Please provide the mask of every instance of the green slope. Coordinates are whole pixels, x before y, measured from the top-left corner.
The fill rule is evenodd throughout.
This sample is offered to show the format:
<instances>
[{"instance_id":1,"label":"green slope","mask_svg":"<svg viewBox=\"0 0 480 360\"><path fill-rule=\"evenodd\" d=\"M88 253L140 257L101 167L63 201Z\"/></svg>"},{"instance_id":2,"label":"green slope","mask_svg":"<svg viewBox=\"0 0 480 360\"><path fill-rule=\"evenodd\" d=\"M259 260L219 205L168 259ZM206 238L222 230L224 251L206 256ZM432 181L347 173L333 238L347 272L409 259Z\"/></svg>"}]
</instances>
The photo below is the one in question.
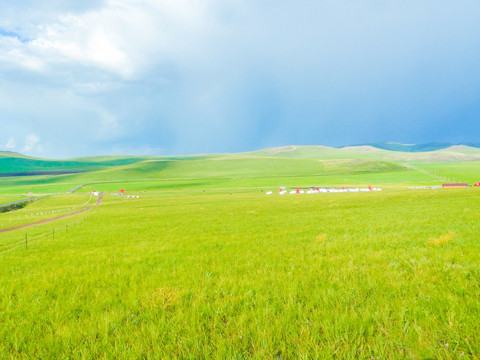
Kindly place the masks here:
<instances>
[{"instance_id":1,"label":"green slope","mask_svg":"<svg viewBox=\"0 0 480 360\"><path fill-rule=\"evenodd\" d=\"M68 178L74 178L81 182L121 180L174 179L206 179L223 178L227 179L238 178L246 179L252 178L316 176L325 175L362 173L378 173L407 171L406 167L391 161L354 159L328 160L300 159L270 158L236 158L222 157L222 158L180 161L176 160L151 160L91 173L72 175Z\"/></svg>"},{"instance_id":2,"label":"green slope","mask_svg":"<svg viewBox=\"0 0 480 360\"><path fill-rule=\"evenodd\" d=\"M49 160L11 156L0 156L0 175L13 174L17 175L24 174L42 172L75 172L99 170L104 168L124 165L133 163L144 160L146 158L137 157L117 158L113 157L109 158L104 158L97 160L93 159L87 160Z\"/></svg>"},{"instance_id":3,"label":"green slope","mask_svg":"<svg viewBox=\"0 0 480 360\"><path fill-rule=\"evenodd\" d=\"M243 155L276 158L289 158L304 159L308 158L317 159L358 159L385 160L405 162L413 161L440 162L475 161L480 160L480 149L471 146L459 145L451 146L440 150L416 152L402 151L396 151L376 148L370 145L364 145L360 146L352 146L340 148L332 148L320 146L290 146L266 149L247 153Z\"/></svg>"},{"instance_id":4,"label":"green slope","mask_svg":"<svg viewBox=\"0 0 480 360\"><path fill-rule=\"evenodd\" d=\"M128 183L130 188L139 189L146 187L154 189L197 188L247 188L256 187L391 184L411 185L440 184L447 178L463 179L468 182L477 182L476 170L480 161L480 149L463 146L455 146L439 151L417 153L399 152L378 149L370 146L348 147L339 149L320 146L289 146L235 154L218 154L183 156L107 156L57 160L36 159L10 153L2 153L0 157L0 194L26 194L33 195L66 192L82 184L103 184L101 188L97 185L91 187L107 191L117 191ZM10 174L22 175L39 172L40 176L4 176ZM55 174L56 170L67 173L62 175Z\"/></svg>"},{"instance_id":5,"label":"green slope","mask_svg":"<svg viewBox=\"0 0 480 360\"><path fill-rule=\"evenodd\" d=\"M362 158L373 159L379 159L389 154L389 152L381 149L370 147L356 147L334 148L322 146L286 146L284 147L270 148L252 152L245 153L245 155L265 157L281 158L324 159L358 159Z\"/></svg>"},{"instance_id":6,"label":"green slope","mask_svg":"<svg viewBox=\"0 0 480 360\"><path fill-rule=\"evenodd\" d=\"M203 155L179 156L108 156L86 157L58 160L35 158L12 152L0 152L0 176L13 175L13 176L22 175L39 175L36 173L61 173L78 172L93 171L137 163L142 161L155 159L170 160L194 160L210 158L216 156L215 154Z\"/></svg>"},{"instance_id":7,"label":"green slope","mask_svg":"<svg viewBox=\"0 0 480 360\"><path fill-rule=\"evenodd\" d=\"M454 181L458 183L467 183L471 185L480 181L480 161L471 161L467 162L439 162L417 163L413 163L412 166L425 171L430 174L433 174L444 182L450 181Z\"/></svg>"}]
</instances>

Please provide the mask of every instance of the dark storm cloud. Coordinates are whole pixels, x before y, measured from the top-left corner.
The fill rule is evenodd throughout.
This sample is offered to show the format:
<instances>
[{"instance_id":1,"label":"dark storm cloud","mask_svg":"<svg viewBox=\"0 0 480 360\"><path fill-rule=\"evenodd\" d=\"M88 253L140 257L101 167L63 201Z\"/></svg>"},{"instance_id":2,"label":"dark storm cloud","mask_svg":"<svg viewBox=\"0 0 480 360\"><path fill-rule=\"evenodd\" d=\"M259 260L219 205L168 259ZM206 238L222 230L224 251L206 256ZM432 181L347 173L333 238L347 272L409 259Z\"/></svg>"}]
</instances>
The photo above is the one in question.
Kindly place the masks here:
<instances>
[{"instance_id":1,"label":"dark storm cloud","mask_svg":"<svg viewBox=\"0 0 480 360\"><path fill-rule=\"evenodd\" d=\"M0 49L0 124L7 126L8 119L15 119L15 125L8 125L9 133L0 139L0 145L15 137L17 145L28 135L36 134L45 154L52 156L121 152L184 153L239 151L288 144L311 144L338 145L376 141L397 141L411 143L434 141L477 142L480 132L476 126L480 113L480 26L480 3L472 1L389 1L300 1L295 3L283 1L146 1L114 0L102 3L92 2L81 5L62 1L46 5L9 5L1 18ZM33 39L26 44L16 40L14 34ZM21 20L20 11L28 12L27 20Z\"/></svg>"}]
</instances>

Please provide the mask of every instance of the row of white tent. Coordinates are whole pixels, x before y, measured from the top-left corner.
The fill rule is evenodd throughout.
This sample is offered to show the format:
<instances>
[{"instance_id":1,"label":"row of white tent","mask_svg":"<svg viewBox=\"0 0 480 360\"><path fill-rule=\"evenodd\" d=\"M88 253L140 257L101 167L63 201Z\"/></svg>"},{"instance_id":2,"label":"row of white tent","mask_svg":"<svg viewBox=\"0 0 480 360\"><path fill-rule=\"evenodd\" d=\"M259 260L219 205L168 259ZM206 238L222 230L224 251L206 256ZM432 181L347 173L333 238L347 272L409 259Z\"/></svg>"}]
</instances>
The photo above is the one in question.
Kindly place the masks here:
<instances>
[{"instance_id":1,"label":"row of white tent","mask_svg":"<svg viewBox=\"0 0 480 360\"><path fill-rule=\"evenodd\" d=\"M36 215L34 214L36 213L31 213L30 216L35 216L51 214L52 213L59 213L61 212L74 210L76 208L67 208L69 209L52 210L51 211L37 212ZM25 213L25 217L27 217L30 215L26 214Z\"/></svg>"},{"instance_id":2,"label":"row of white tent","mask_svg":"<svg viewBox=\"0 0 480 360\"><path fill-rule=\"evenodd\" d=\"M116 196L123 196L128 199L132 198L133 199L138 199L141 197L137 195L125 195L121 193L112 193L109 195Z\"/></svg>"},{"instance_id":3,"label":"row of white tent","mask_svg":"<svg viewBox=\"0 0 480 360\"><path fill-rule=\"evenodd\" d=\"M410 186L407 188L412 189L440 189L444 188L440 185L441 186L436 185L438 186Z\"/></svg>"},{"instance_id":4,"label":"row of white tent","mask_svg":"<svg viewBox=\"0 0 480 360\"><path fill-rule=\"evenodd\" d=\"M345 189L325 188L322 188L318 189L310 189L306 191L304 190L299 190L297 193L297 190L292 190L288 192L287 190L283 190L279 192L279 195L292 194L303 194L330 193L334 193L357 192L363 192L378 191L382 191L382 189L380 188L351 188ZM265 195L272 195L273 193L272 191L268 191Z\"/></svg>"}]
</instances>

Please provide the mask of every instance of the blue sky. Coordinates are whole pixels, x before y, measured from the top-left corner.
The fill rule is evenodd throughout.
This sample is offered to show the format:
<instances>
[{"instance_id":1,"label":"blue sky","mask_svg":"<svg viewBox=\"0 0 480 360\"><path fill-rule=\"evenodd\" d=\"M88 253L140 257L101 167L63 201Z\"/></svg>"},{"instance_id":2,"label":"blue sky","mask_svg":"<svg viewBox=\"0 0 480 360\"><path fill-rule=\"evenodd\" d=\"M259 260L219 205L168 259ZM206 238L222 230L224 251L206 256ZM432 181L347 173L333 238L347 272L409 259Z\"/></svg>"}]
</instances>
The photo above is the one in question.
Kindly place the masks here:
<instances>
[{"instance_id":1,"label":"blue sky","mask_svg":"<svg viewBox=\"0 0 480 360\"><path fill-rule=\"evenodd\" d=\"M299 0L294 2L279 0L135 0L77 1L55 0L46 2L0 0L0 150L18 151L32 155L57 158L102 154L179 154L246 151L275 146L313 144L334 146L381 141L416 143L435 141L480 142L480 1L411 0L395 1Z\"/></svg>"}]
</instances>

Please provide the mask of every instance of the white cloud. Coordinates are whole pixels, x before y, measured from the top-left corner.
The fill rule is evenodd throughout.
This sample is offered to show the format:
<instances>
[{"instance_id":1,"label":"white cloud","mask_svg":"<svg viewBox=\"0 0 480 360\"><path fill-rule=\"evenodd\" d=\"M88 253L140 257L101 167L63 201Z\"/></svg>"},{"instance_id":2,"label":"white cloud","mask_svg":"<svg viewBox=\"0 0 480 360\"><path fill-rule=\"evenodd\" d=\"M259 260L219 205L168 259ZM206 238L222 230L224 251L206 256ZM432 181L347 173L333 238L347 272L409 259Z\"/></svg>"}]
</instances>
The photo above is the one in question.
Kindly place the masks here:
<instances>
[{"instance_id":1,"label":"white cloud","mask_svg":"<svg viewBox=\"0 0 480 360\"><path fill-rule=\"evenodd\" d=\"M475 102L480 76L478 69L479 5L472 0L456 2L435 1L377 2L326 1L180 0L58 0L50 1L3 1L0 17L0 129L17 139L18 149L22 149L24 134L35 134L24 147L38 153L40 145L49 156L82 154L113 149L135 152L135 148L181 153L259 148L267 139L270 144L334 141L338 144L361 141L364 134L390 140L384 119L395 113L397 127L462 109ZM309 131L286 130L299 118ZM337 128L349 128L352 135L324 135ZM442 105L452 98L458 98L450 110ZM351 126L353 121L371 125Z\"/></svg>"},{"instance_id":2,"label":"white cloud","mask_svg":"<svg viewBox=\"0 0 480 360\"><path fill-rule=\"evenodd\" d=\"M30 51L29 51L28 47L19 40L15 38L9 37L0 37L0 49L3 51L0 51L0 62L8 63L14 66L20 66L27 69L35 71L43 70L44 64L42 60L36 55Z\"/></svg>"},{"instance_id":3,"label":"white cloud","mask_svg":"<svg viewBox=\"0 0 480 360\"><path fill-rule=\"evenodd\" d=\"M209 8L215 1L185 0L110 0L101 8L78 14L67 13L58 15L56 21L43 22L36 26L37 33L31 41L22 41L14 37L0 37L0 48L5 49L4 56L0 56L0 61L9 62L31 70L54 73L58 64L70 66L81 66L97 68L124 79L131 79L146 72L152 66L160 62L168 63L179 57L203 47L200 40L205 37L205 33L214 33L211 29L213 23Z\"/></svg>"},{"instance_id":4,"label":"white cloud","mask_svg":"<svg viewBox=\"0 0 480 360\"><path fill-rule=\"evenodd\" d=\"M42 148L39 144L40 140L38 136L34 134L30 134L26 136L25 141L25 145L23 149L21 150L24 152L41 152Z\"/></svg>"},{"instance_id":5,"label":"white cloud","mask_svg":"<svg viewBox=\"0 0 480 360\"><path fill-rule=\"evenodd\" d=\"M14 150L16 147L16 142L14 137L10 137L7 141L7 142L4 146L5 149L8 150Z\"/></svg>"}]
</instances>

